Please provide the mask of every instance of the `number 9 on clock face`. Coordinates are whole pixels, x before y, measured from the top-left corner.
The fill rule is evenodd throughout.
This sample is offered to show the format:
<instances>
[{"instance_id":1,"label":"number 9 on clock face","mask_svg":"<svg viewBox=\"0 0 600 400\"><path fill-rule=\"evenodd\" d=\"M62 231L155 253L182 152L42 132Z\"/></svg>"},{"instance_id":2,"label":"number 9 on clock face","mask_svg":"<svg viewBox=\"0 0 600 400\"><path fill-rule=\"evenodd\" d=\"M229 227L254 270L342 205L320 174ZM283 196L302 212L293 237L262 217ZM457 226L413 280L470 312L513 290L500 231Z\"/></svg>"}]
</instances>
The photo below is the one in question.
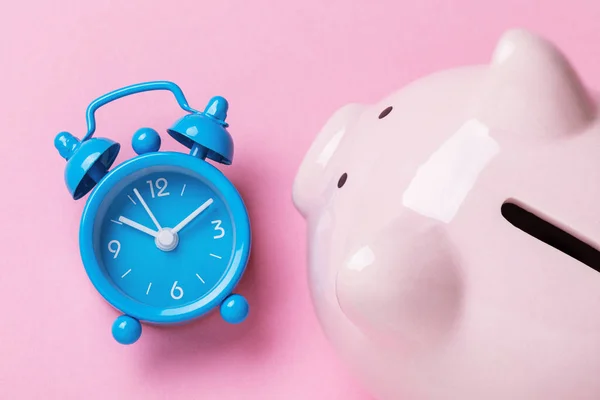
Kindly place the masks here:
<instances>
[{"instance_id":1,"label":"number 9 on clock face","mask_svg":"<svg viewBox=\"0 0 600 400\"><path fill-rule=\"evenodd\" d=\"M217 302L239 277L248 257L249 231L246 212L241 199L229 181L210 165L203 163L210 176L174 166L156 166L133 171L108 188L100 199L90 199L89 203L98 202L92 229L82 230L80 240L85 241L85 232L91 232L96 268L88 268L88 274L101 274L107 284L96 288L116 307L140 319L158 322L172 322L203 314L208 304Z\"/></svg>"}]
</instances>

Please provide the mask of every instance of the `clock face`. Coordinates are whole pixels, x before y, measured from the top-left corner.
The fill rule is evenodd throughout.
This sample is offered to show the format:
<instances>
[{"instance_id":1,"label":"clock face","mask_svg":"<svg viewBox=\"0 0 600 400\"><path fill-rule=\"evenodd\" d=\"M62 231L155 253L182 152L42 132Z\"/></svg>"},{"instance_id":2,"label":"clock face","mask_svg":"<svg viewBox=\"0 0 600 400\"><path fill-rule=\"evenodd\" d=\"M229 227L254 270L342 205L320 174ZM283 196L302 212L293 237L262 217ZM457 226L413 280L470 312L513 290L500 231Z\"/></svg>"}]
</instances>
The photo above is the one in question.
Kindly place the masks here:
<instances>
[{"instance_id":1,"label":"clock face","mask_svg":"<svg viewBox=\"0 0 600 400\"><path fill-rule=\"evenodd\" d=\"M211 292L225 276L235 254L235 222L226 201L214 187L198 175L174 168L158 171L154 168L142 170L124 180L122 184L116 185L104 199L94 222L94 248L98 262L114 285L126 296L138 302L160 308L178 308L197 301Z\"/></svg>"}]
</instances>

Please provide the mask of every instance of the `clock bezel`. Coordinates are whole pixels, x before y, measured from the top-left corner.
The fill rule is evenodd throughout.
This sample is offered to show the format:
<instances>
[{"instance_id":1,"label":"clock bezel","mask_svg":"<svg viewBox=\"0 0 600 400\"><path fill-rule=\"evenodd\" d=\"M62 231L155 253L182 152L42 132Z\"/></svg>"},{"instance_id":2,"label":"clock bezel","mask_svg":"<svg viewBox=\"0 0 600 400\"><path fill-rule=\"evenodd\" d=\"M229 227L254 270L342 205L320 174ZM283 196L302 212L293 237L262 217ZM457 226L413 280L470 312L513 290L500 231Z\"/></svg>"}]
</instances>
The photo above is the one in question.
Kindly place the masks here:
<instances>
[{"instance_id":1,"label":"clock bezel","mask_svg":"<svg viewBox=\"0 0 600 400\"><path fill-rule=\"evenodd\" d=\"M118 310L143 322L159 324L172 324L190 321L202 316L219 306L226 297L231 294L243 275L250 255L251 235L249 216L244 202L236 188L222 172L207 162L187 154L175 152L156 152L138 156L124 162L108 173L97 185L89 196L82 214L79 237L81 257L88 277L96 289L106 301ZM161 167L182 169L187 173L195 174L220 196L229 209L235 234L233 254L222 278L212 290L197 300L179 307L163 307L146 304L130 297L121 291L100 264L101 256L96 253L94 246L94 231L99 209L108 195L125 179L130 179L134 175L144 169Z\"/></svg>"}]
</instances>

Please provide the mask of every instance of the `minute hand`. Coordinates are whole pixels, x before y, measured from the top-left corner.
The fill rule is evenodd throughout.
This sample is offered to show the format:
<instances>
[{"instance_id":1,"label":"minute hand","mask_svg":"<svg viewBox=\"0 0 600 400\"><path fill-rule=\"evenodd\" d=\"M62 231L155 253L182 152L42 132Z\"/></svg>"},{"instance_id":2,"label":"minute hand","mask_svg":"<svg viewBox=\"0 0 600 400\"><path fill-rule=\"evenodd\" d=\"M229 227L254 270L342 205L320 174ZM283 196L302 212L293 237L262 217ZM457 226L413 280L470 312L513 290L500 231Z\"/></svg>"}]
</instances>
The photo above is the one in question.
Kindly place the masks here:
<instances>
[{"instance_id":1,"label":"minute hand","mask_svg":"<svg viewBox=\"0 0 600 400\"><path fill-rule=\"evenodd\" d=\"M162 229L156 218L150 209L137 189L138 188L134 188L133 190L135 194L151 219L159 231Z\"/></svg>"},{"instance_id":2,"label":"minute hand","mask_svg":"<svg viewBox=\"0 0 600 400\"><path fill-rule=\"evenodd\" d=\"M211 198L210 198L199 207L195 210L177 225L172 229L172 233L176 233L180 231L182 229L196 217L201 213L213 203L213 199Z\"/></svg>"}]
</instances>

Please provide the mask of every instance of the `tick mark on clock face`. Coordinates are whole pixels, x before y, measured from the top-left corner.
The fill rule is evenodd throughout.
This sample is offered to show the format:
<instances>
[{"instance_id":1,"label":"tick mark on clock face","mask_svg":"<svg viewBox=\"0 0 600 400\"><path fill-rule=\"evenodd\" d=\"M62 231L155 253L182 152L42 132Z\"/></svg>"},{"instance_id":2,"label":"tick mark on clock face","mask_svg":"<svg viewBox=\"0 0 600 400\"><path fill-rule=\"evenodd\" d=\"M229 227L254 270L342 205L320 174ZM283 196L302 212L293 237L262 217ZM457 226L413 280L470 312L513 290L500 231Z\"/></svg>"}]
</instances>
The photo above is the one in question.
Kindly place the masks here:
<instances>
[{"instance_id":1,"label":"tick mark on clock face","mask_svg":"<svg viewBox=\"0 0 600 400\"><path fill-rule=\"evenodd\" d=\"M152 284L152 282L150 282L147 289L146 294L147 295L149 294Z\"/></svg>"},{"instance_id":2,"label":"tick mark on clock face","mask_svg":"<svg viewBox=\"0 0 600 400\"><path fill-rule=\"evenodd\" d=\"M183 196L186 186L186 184L184 184L181 192L180 196Z\"/></svg>"},{"instance_id":3,"label":"tick mark on clock face","mask_svg":"<svg viewBox=\"0 0 600 400\"><path fill-rule=\"evenodd\" d=\"M214 253L210 253L210 257L211 256L215 258L220 259L223 257L213 254Z\"/></svg>"},{"instance_id":4,"label":"tick mark on clock face","mask_svg":"<svg viewBox=\"0 0 600 400\"><path fill-rule=\"evenodd\" d=\"M205 284L205 282L201 276L197 273L196 274L197 278L204 284Z\"/></svg>"},{"instance_id":5,"label":"tick mark on clock face","mask_svg":"<svg viewBox=\"0 0 600 400\"><path fill-rule=\"evenodd\" d=\"M122 278L123 278L128 275L131 271L132 270L131 268L125 272L121 277Z\"/></svg>"},{"instance_id":6,"label":"tick mark on clock face","mask_svg":"<svg viewBox=\"0 0 600 400\"><path fill-rule=\"evenodd\" d=\"M122 222L115 220L111 219L110 221L116 224L121 225L122 225Z\"/></svg>"},{"instance_id":7,"label":"tick mark on clock face","mask_svg":"<svg viewBox=\"0 0 600 400\"><path fill-rule=\"evenodd\" d=\"M127 195L127 196L131 202L135 205L136 205L136 203L133 198L129 195Z\"/></svg>"}]
</instances>

